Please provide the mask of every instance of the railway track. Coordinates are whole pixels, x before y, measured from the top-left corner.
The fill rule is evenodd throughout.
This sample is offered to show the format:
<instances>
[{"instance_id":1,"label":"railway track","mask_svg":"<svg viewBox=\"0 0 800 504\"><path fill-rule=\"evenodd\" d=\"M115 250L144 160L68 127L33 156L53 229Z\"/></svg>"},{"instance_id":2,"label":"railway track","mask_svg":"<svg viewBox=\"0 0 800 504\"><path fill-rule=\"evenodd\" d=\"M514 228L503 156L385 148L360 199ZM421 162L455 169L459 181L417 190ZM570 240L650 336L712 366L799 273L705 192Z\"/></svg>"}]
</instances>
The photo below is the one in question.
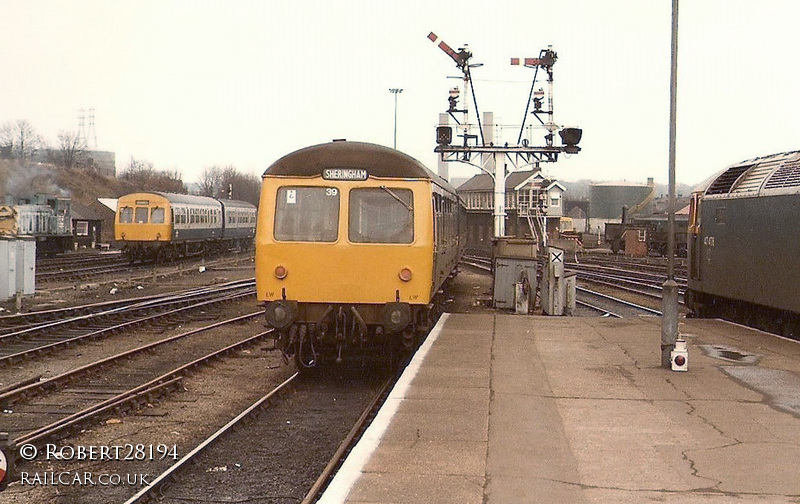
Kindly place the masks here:
<instances>
[{"instance_id":1,"label":"railway track","mask_svg":"<svg viewBox=\"0 0 800 504\"><path fill-rule=\"evenodd\" d=\"M63 438L109 415L117 415L153 401L155 397L181 388L181 382L187 373L204 364L264 340L272 331L261 331L233 341L213 335L214 331L224 326L239 324L259 317L263 312L258 311L211 324L130 349L70 370L44 380L31 380L6 388L0 395L4 427L18 447L25 444L40 445L47 441Z\"/></svg>"},{"instance_id":2,"label":"railway track","mask_svg":"<svg viewBox=\"0 0 800 504\"><path fill-rule=\"evenodd\" d=\"M128 302L104 303L40 313L34 312L0 318L0 324L7 324L0 331L0 365L6 365L54 351L65 346L106 337L117 332L146 324L156 324L164 322L175 325L197 318L207 319L218 316L210 309L220 304L254 295L254 279L189 290L182 293L138 299Z\"/></svg>"},{"instance_id":3,"label":"railway track","mask_svg":"<svg viewBox=\"0 0 800 504\"><path fill-rule=\"evenodd\" d=\"M239 260L239 251L232 250L228 256L216 257L211 261L207 262L195 256L190 257L168 264L138 263L132 264L118 252L98 254L80 254L52 259L42 259L36 262L36 282L44 284L60 282L68 282L88 281L94 278L123 273L131 276L141 271L149 271L154 272L160 269L193 268L199 259L202 265L220 264L230 261L232 254L234 262Z\"/></svg>"},{"instance_id":4,"label":"railway track","mask_svg":"<svg viewBox=\"0 0 800 504\"><path fill-rule=\"evenodd\" d=\"M662 297L662 286L667 277L664 276L622 269L597 266L588 266L569 262L566 266L571 270L577 272L578 279L588 284L605 286L613 290L619 290L636 296L640 296L654 300L660 301ZM679 303L684 304L682 299L686 286L686 279L675 278L679 288Z\"/></svg>"},{"instance_id":5,"label":"railway track","mask_svg":"<svg viewBox=\"0 0 800 504\"><path fill-rule=\"evenodd\" d=\"M263 309L177 335L169 336L45 379L37 375L0 389L0 414L4 431L10 432L10 441L17 446L37 446L41 454L47 445L68 450L84 445L80 440L102 420L126 418L137 410L133 418L148 418L145 412L164 395L183 390L189 373L196 385L195 370L206 362L231 354L236 358L223 361L226 369L234 362L263 362L264 357L246 357L250 347L271 337L268 331L252 332L231 342L215 333L214 325L244 324L262 327ZM291 488L298 501L313 487L320 473L328 472L317 486L319 490L337 465L329 460L336 452L342 458L347 449L338 447L344 438L355 440L358 429L349 430L378 387L373 379L358 375L343 383L337 375L321 381L304 379L302 387L294 389L288 402L281 401L277 415L262 434L235 435L233 455L240 454L256 440L266 441L255 457L276 448L293 452L291 458L283 451L276 453L270 468L270 484ZM120 301L6 318L5 334L35 328L38 323L48 327L71 314L79 320L88 320L93 312L124 312L129 305L148 306L157 302L158 296L148 296L125 303ZM82 502L123 502L135 489L117 488L70 488L68 494ZM138 466L125 462L106 472L116 474L134 472L134 466L153 476L165 469L172 459ZM55 468L16 456L17 468L33 474L51 474ZM163 330L162 324L174 325L176 321L173 314L165 320L139 327L134 335ZM74 462L64 461L56 464L71 474L87 468ZM216 365L199 374L201 382L217 374ZM0 384L4 375L15 374L22 366L0 369ZM305 438L299 441L293 427L302 425ZM264 481L264 464L251 478ZM274 375L285 374L289 369L279 365ZM168 408L172 410L184 400L177 397ZM192 451L190 447L178 444L180 454ZM282 468L280 478L272 474L272 466ZM254 488L248 484L235 484L227 488ZM220 312L204 308L214 318L220 318ZM90 464L93 475L101 472L97 464ZM243 292L249 289L247 282L240 282ZM241 335L241 331L227 329L228 333ZM231 429L247 429L248 425L240 425ZM211 480L206 473L197 479ZM319 431L319 425L325 426L325 434ZM353 380L364 385L354 387ZM35 368L23 363L26 370ZM362 426L369 416L359 422ZM195 463L186 466L196 469ZM226 487L215 487L217 492ZM215 495L205 490L204 495ZM226 411L222 403L219 410Z\"/></svg>"},{"instance_id":6,"label":"railway track","mask_svg":"<svg viewBox=\"0 0 800 504\"><path fill-rule=\"evenodd\" d=\"M62 256L51 258L39 258L36 262L36 267L37 271L56 271L62 269L71 269L83 265L113 263L119 262L123 259L120 252L116 252L68 254Z\"/></svg>"},{"instance_id":7,"label":"railway track","mask_svg":"<svg viewBox=\"0 0 800 504\"><path fill-rule=\"evenodd\" d=\"M661 312L651 307L645 306L617 297L606 294L581 287L579 287L576 303L584 308L603 316L608 316L616 318L622 318L636 316L660 316Z\"/></svg>"},{"instance_id":8,"label":"railway track","mask_svg":"<svg viewBox=\"0 0 800 504\"><path fill-rule=\"evenodd\" d=\"M363 432L396 380L396 376L374 377L326 377L325 381L296 374L249 406L193 449L124 504L135 504L154 497L163 504L199 500L215 502L284 501L307 503L315 502L344 458ZM258 459L258 466L248 463L249 457L256 455ZM308 427L298 434L299 426ZM264 470L269 470L269 477L265 478ZM258 421L249 422L255 415Z\"/></svg>"},{"instance_id":9,"label":"railway track","mask_svg":"<svg viewBox=\"0 0 800 504\"><path fill-rule=\"evenodd\" d=\"M578 261L583 264L591 264L613 268L619 268L625 270L647 272L660 275L666 277L667 266L665 258L655 258L651 257L641 258L632 258L615 255L587 254L578 255ZM686 278L688 274L687 264L687 260L683 258L675 258L675 276L682 278Z\"/></svg>"}]
</instances>

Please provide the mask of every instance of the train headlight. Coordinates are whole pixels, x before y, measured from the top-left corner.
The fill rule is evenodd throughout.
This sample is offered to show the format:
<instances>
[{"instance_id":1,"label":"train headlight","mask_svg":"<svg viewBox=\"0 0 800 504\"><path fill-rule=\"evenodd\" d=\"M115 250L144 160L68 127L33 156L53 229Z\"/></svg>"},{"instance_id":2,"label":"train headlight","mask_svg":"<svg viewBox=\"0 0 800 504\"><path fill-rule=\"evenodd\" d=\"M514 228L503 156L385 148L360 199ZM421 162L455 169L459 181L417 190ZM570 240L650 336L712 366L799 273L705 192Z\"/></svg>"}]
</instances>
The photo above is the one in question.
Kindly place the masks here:
<instances>
[{"instance_id":1,"label":"train headlight","mask_svg":"<svg viewBox=\"0 0 800 504\"><path fill-rule=\"evenodd\" d=\"M406 303L399 303L395 302L384 305L382 313L382 319L384 327L391 332L396 332L405 329L411 322L411 307Z\"/></svg>"},{"instance_id":2,"label":"train headlight","mask_svg":"<svg viewBox=\"0 0 800 504\"><path fill-rule=\"evenodd\" d=\"M274 271L275 277L282 280L283 279L288 275L288 271L285 266L280 265L276 267Z\"/></svg>"},{"instance_id":3,"label":"train headlight","mask_svg":"<svg viewBox=\"0 0 800 504\"><path fill-rule=\"evenodd\" d=\"M265 311L266 320L269 325L280 330L288 328L295 320L297 316L297 304L293 301L279 300L267 304Z\"/></svg>"},{"instance_id":4,"label":"train headlight","mask_svg":"<svg viewBox=\"0 0 800 504\"><path fill-rule=\"evenodd\" d=\"M412 271L408 268L402 268L399 273L399 277L402 281L407 282L411 280L413 275L412 276Z\"/></svg>"}]
</instances>

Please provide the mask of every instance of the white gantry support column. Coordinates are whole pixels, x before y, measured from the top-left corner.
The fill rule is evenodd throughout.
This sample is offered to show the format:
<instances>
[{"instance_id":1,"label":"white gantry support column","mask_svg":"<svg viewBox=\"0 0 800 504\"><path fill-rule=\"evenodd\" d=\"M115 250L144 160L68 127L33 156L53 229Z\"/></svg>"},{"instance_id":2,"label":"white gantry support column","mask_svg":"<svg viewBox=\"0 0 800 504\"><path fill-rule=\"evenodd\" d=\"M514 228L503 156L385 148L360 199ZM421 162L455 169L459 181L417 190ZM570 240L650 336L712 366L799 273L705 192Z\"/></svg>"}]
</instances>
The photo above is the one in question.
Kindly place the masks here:
<instances>
[{"instance_id":1,"label":"white gantry support column","mask_svg":"<svg viewBox=\"0 0 800 504\"><path fill-rule=\"evenodd\" d=\"M449 164L444 159L445 156L443 154L438 156L438 174L444 179L450 182L449 177ZM438 125L441 126L449 126L450 118L448 113L440 113Z\"/></svg>"},{"instance_id":2,"label":"white gantry support column","mask_svg":"<svg viewBox=\"0 0 800 504\"><path fill-rule=\"evenodd\" d=\"M494 182L493 229L494 237L500 237L505 236L505 219L506 215L505 204L505 177L506 179L504 154L500 153L487 153L481 155L482 159L482 165L485 171L492 175ZM493 112L483 112L483 127L484 141L486 145L492 145L494 141L495 131Z\"/></svg>"}]
</instances>

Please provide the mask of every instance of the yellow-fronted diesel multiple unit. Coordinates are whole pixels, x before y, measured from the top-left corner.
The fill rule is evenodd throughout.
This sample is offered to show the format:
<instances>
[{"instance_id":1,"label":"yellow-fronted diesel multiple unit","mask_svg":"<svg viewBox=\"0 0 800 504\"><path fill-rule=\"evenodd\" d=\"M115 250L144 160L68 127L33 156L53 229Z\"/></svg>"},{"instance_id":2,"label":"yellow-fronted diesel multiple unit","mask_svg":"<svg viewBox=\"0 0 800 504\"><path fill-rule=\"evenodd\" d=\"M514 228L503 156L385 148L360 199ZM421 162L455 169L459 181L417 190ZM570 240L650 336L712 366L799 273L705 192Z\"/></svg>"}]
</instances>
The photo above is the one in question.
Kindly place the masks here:
<instances>
[{"instance_id":1,"label":"yellow-fronted diesel multiple unit","mask_svg":"<svg viewBox=\"0 0 800 504\"><path fill-rule=\"evenodd\" d=\"M243 249L251 248L255 233L256 207L248 202L233 200L223 200L200 196L159 192L141 192L125 195L118 199L115 220L115 240L123 246L123 251L130 261L159 261L194 255L223 252L232 247Z\"/></svg>"},{"instance_id":2,"label":"yellow-fronted diesel multiple unit","mask_svg":"<svg viewBox=\"0 0 800 504\"><path fill-rule=\"evenodd\" d=\"M268 323L277 330L276 341L287 357L293 356L300 366L312 366L325 359L370 358L397 354L395 350L416 345L438 315L444 283L453 275L461 253L458 236L461 208L454 188L411 157L394 150L372 144L338 141L299 150L278 160L264 173L256 239L256 274L258 299L264 303Z\"/></svg>"}]
</instances>

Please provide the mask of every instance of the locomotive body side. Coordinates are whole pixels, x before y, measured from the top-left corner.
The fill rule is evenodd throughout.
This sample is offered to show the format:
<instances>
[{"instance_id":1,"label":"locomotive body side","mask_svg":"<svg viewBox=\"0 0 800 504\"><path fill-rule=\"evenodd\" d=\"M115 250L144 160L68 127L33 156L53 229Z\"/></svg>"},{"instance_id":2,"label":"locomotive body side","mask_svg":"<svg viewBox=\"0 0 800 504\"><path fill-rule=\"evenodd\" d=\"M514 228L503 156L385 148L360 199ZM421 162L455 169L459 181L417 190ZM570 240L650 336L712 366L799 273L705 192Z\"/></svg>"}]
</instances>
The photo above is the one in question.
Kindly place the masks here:
<instances>
[{"instance_id":1,"label":"locomotive body side","mask_svg":"<svg viewBox=\"0 0 800 504\"><path fill-rule=\"evenodd\" d=\"M800 229L800 153L786 153L747 161L733 166L722 172L707 186L693 195L690 210L689 233L689 269L688 288L685 299L687 305L697 316L718 316L732 319L791 336L800 335L800 298L797 294L797 287L800 283L800 244L797 239Z\"/></svg>"},{"instance_id":2,"label":"locomotive body side","mask_svg":"<svg viewBox=\"0 0 800 504\"><path fill-rule=\"evenodd\" d=\"M37 195L23 200L31 202L12 205L5 205L0 208L0 235L27 237L31 237L36 240L36 256L47 256L62 253L72 249L74 244L71 222L71 202L69 198Z\"/></svg>"},{"instance_id":3,"label":"locomotive body side","mask_svg":"<svg viewBox=\"0 0 800 504\"><path fill-rule=\"evenodd\" d=\"M796 242L800 232L800 195L777 195L767 197L729 198L704 197L702 201L702 224L693 239L690 254L690 268L689 289L705 295L741 301L800 313L800 299L796 294L797 285L800 285L800 248Z\"/></svg>"}]
</instances>

